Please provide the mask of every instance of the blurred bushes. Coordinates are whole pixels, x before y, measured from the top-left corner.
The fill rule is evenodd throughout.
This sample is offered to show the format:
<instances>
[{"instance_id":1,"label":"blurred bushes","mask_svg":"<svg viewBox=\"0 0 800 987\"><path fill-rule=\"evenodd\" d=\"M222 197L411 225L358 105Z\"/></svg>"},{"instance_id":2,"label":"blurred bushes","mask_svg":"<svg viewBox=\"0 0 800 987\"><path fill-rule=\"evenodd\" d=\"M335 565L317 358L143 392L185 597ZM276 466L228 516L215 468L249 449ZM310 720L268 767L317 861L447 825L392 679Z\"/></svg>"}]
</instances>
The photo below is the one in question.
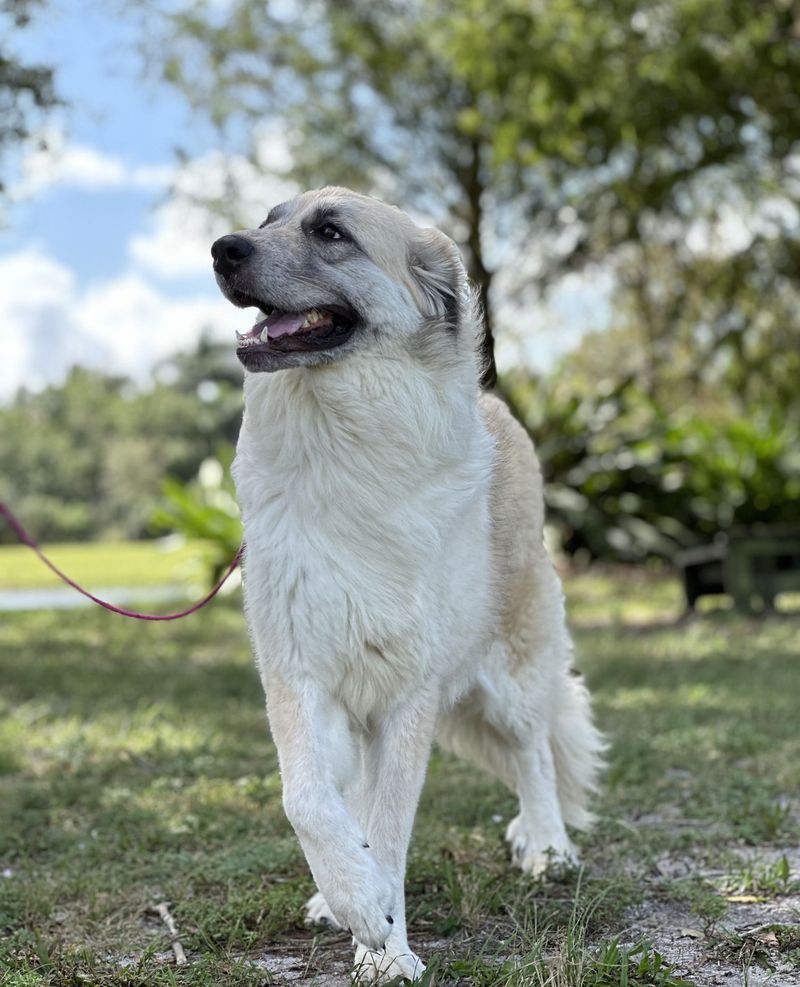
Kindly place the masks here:
<instances>
[{"instance_id":1,"label":"blurred bushes","mask_svg":"<svg viewBox=\"0 0 800 987\"><path fill-rule=\"evenodd\" d=\"M162 501L165 476L179 486L194 480L203 461L237 437L241 413L241 371L231 348L201 340L195 352L173 358L159 368L156 381L144 390L125 378L74 367L63 384L49 387L37 395L22 390L8 407L0 408L0 498L7 501L36 539L44 541L68 541L104 538L141 538L155 533L150 520ZM0 543L14 540L10 529L0 525Z\"/></svg>"},{"instance_id":2,"label":"blurred bushes","mask_svg":"<svg viewBox=\"0 0 800 987\"><path fill-rule=\"evenodd\" d=\"M606 381L584 394L564 387L563 376L537 382L518 374L505 379L506 395L534 438L545 477L549 520L559 528L564 549L571 554L583 549L597 559L640 561L653 556L669 559L681 548L712 540L718 533L761 524L800 525L800 423L783 409L760 406L739 413L722 403L711 409L697 402L669 408L644 392L631 374L615 384Z\"/></svg>"}]
</instances>

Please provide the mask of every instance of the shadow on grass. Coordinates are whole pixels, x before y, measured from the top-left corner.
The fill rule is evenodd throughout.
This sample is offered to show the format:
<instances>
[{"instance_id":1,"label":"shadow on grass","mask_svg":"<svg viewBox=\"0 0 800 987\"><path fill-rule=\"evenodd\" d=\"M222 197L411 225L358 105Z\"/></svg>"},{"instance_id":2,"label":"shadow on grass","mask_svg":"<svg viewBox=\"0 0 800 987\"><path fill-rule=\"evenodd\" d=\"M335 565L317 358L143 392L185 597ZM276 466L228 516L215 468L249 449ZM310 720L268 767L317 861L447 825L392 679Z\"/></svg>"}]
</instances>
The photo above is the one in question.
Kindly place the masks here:
<instances>
[{"instance_id":1,"label":"shadow on grass","mask_svg":"<svg viewBox=\"0 0 800 987\"><path fill-rule=\"evenodd\" d=\"M7 702L41 701L78 715L91 717L101 708L127 710L145 703L171 701L186 707L199 701L203 714L214 716L216 701L250 700L263 710L261 687L251 661L242 615L234 604L217 604L215 610L197 614L178 624L141 624L108 614L37 612L4 616L1 635L0 668L3 696Z\"/></svg>"},{"instance_id":2,"label":"shadow on grass","mask_svg":"<svg viewBox=\"0 0 800 987\"><path fill-rule=\"evenodd\" d=\"M235 873L296 873L300 853L281 811L276 754L267 734L261 685L251 661L240 613L232 607L221 606L184 627L138 626L101 615L61 614L13 615L0 628L0 766L0 855L10 871L35 869L44 883L63 881L64 889L100 885L105 874L108 891L151 879L230 880ZM12 882L6 881L0 891L10 891Z\"/></svg>"},{"instance_id":3,"label":"shadow on grass","mask_svg":"<svg viewBox=\"0 0 800 987\"><path fill-rule=\"evenodd\" d=\"M720 614L676 625L579 631L576 638L601 725L613 743L603 799L608 811L635 817L650 814L704 821L715 825L715 837L752 843L784 839L798 829L783 793L800 791L800 732L797 725L797 685L800 669L800 621L786 616L763 620ZM662 843L670 841L665 826Z\"/></svg>"}]
</instances>

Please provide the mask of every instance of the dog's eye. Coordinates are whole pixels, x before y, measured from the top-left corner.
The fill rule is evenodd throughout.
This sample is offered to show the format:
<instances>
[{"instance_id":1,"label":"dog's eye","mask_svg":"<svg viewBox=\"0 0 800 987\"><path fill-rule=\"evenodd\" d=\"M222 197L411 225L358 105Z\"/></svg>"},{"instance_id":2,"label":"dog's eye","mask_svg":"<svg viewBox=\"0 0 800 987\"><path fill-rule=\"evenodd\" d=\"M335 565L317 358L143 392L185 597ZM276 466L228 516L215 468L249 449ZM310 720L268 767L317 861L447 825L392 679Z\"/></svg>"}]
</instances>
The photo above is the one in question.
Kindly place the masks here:
<instances>
[{"instance_id":1,"label":"dog's eye","mask_svg":"<svg viewBox=\"0 0 800 987\"><path fill-rule=\"evenodd\" d=\"M326 240L341 240L345 238L343 233L334 225L330 223L326 223L315 229L316 234Z\"/></svg>"}]
</instances>

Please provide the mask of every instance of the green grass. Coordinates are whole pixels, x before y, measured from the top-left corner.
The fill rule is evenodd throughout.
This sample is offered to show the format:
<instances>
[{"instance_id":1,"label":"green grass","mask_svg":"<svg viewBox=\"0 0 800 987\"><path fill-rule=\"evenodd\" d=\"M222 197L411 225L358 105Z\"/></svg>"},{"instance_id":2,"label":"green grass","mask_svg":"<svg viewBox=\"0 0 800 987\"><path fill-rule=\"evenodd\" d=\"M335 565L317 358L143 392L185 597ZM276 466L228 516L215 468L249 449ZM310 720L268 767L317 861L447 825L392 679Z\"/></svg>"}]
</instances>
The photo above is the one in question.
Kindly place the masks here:
<instances>
[{"instance_id":1,"label":"green grass","mask_svg":"<svg viewBox=\"0 0 800 987\"><path fill-rule=\"evenodd\" d=\"M208 550L202 543L175 544L169 541L105 542L78 544L56 544L43 546L49 557L73 579L88 586L128 586L133 587L204 581L208 575L203 563ZM0 547L0 590L47 588L62 585L55 575L46 568L29 547L15 545Z\"/></svg>"},{"instance_id":2,"label":"green grass","mask_svg":"<svg viewBox=\"0 0 800 987\"><path fill-rule=\"evenodd\" d=\"M177 624L144 626L95 611L3 615L0 625L0 873L0 983L11 985L252 985L269 983L269 974L250 960L266 956L302 957L311 972L346 963L349 948L341 935L313 933L302 926L302 905L313 886L281 807L276 757L265 730L262 695L237 603L229 599ZM745 954L720 927L734 893L775 902L798 890L789 859L798 839L795 806L785 796L800 791L800 733L797 719L800 619L776 616L760 622L723 613L674 624L594 626L615 577L605 573L593 589L590 576L575 584L571 607L580 662L588 674L601 724L611 740L610 763L596 829L580 839L586 869L537 884L510 869L502 836L515 802L501 786L448 756L435 754L419 812L409 867L408 902L412 943L439 944L421 952L432 962L429 983L549 987L677 986L683 977L661 957L661 945L626 936L634 906L678 910L736 965ZM660 619L675 597L668 585L624 577L615 584L628 603ZM152 907L168 900L191 963L180 970L168 963L169 939ZM770 949L793 955L800 940L792 926L782 927ZM765 864L757 855L767 849L775 860Z\"/></svg>"},{"instance_id":3,"label":"green grass","mask_svg":"<svg viewBox=\"0 0 800 987\"><path fill-rule=\"evenodd\" d=\"M674 620L680 616L684 607L684 598L679 580L672 573L648 573L641 568L614 566L598 567L572 574L569 580L569 605L572 618L581 622L601 625L624 624L644 624L658 620Z\"/></svg>"}]
</instances>

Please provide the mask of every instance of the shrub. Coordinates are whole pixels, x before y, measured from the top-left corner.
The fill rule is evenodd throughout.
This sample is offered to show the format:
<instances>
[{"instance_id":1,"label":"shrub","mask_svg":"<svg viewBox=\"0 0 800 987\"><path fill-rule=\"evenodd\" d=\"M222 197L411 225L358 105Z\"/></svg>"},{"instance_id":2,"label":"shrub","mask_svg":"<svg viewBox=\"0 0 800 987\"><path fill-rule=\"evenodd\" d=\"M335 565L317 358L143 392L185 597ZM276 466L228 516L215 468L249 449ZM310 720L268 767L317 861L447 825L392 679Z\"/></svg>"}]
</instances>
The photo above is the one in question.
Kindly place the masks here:
<instances>
[{"instance_id":1,"label":"shrub","mask_svg":"<svg viewBox=\"0 0 800 987\"><path fill-rule=\"evenodd\" d=\"M518 379L505 382L509 399L534 438L543 470L550 519L560 531L563 547L569 554L583 548L596 558L620 561L641 561L652 556L671 559L680 548L708 541L723 533L764 524L800 525L800 428L796 419L763 406L738 415L715 406L705 413L696 406L667 410L641 391L631 379L604 386L591 395L560 394L553 384Z\"/></svg>"}]
</instances>

